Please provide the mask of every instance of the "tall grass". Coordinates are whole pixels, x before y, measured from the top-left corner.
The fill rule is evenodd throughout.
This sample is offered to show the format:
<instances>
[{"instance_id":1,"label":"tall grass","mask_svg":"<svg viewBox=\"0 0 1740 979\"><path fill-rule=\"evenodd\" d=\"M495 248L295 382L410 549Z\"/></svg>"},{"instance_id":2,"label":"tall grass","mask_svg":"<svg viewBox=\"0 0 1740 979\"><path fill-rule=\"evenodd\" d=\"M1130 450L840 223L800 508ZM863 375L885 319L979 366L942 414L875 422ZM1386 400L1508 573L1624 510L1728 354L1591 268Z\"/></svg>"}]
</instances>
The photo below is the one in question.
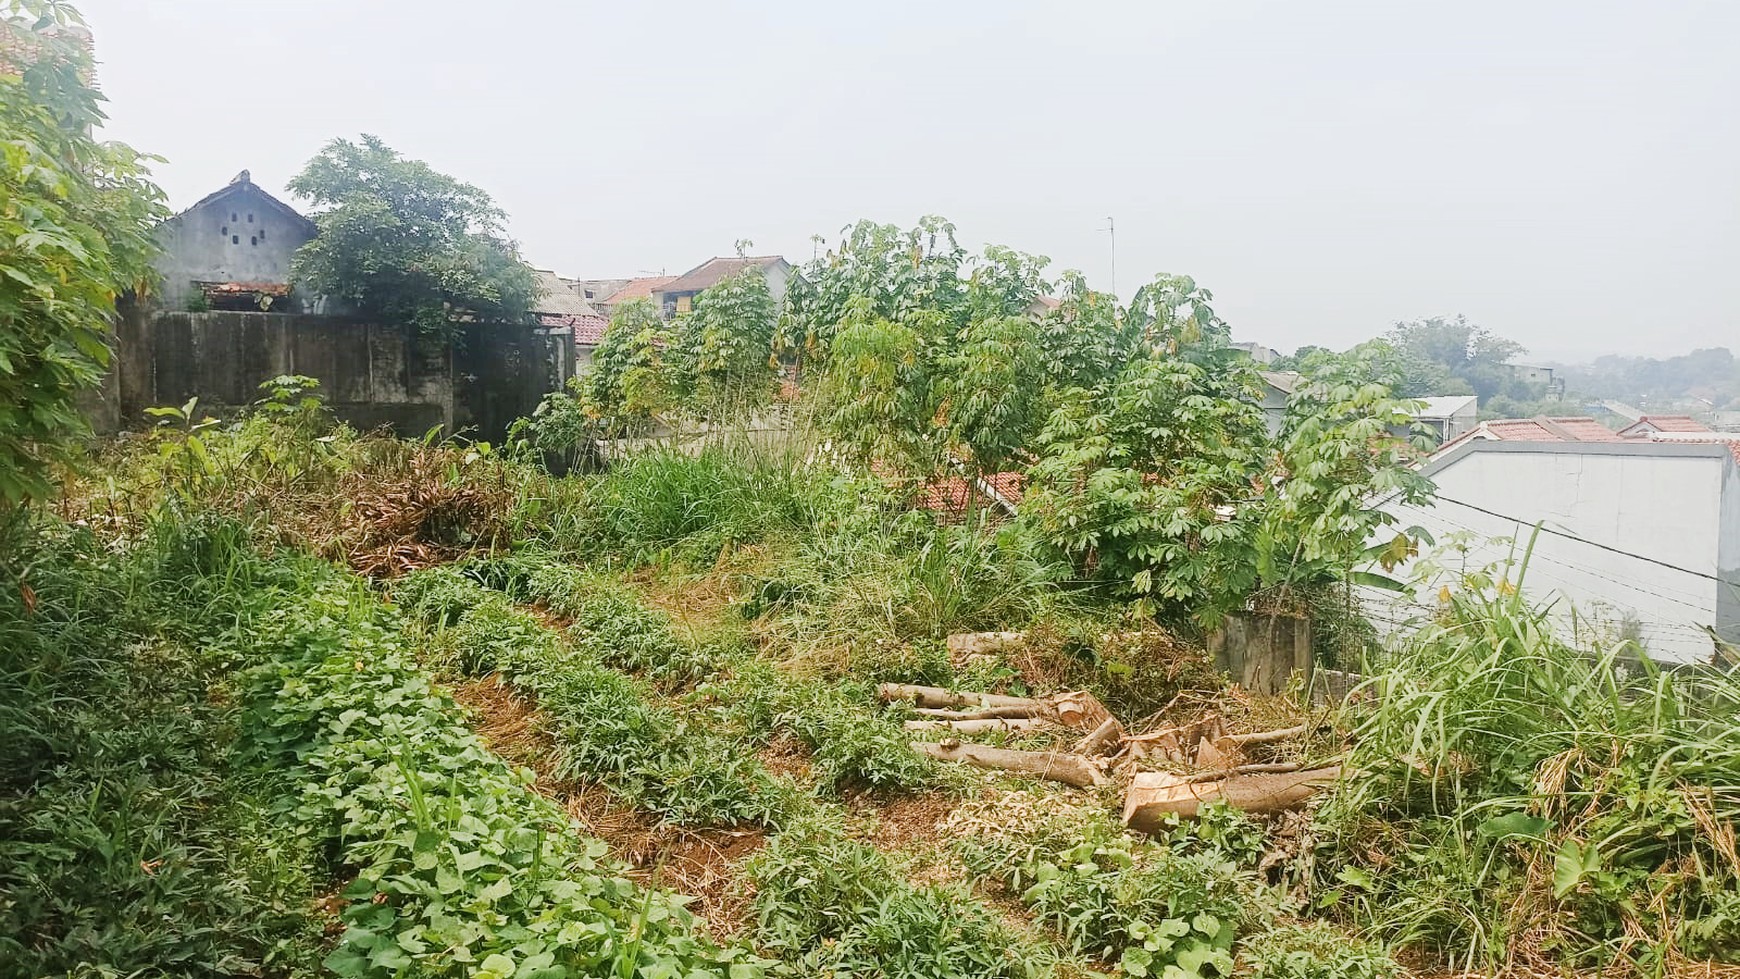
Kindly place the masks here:
<instances>
[{"instance_id":1,"label":"tall grass","mask_svg":"<svg viewBox=\"0 0 1740 979\"><path fill-rule=\"evenodd\" d=\"M790 539L823 522L855 496L849 481L835 472L762 455L747 447L708 446L693 456L670 446L657 448L623 461L590 483L585 499L585 519L568 528L566 537L548 542L559 548L574 550L594 559L633 566L658 562L711 564L727 549L750 544Z\"/></svg>"},{"instance_id":2,"label":"tall grass","mask_svg":"<svg viewBox=\"0 0 1740 979\"><path fill-rule=\"evenodd\" d=\"M1391 669L1369 682L1367 704L1354 717L1348 768L1358 773L1337 792L1322 816L1338 885L1362 923L1471 968L1535 955L1594 964L1618 958L1650 962L1678 953L1740 957L1735 827L1740 818L1740 680L1725 672L1664 670L1625 645L1593 650L1575 649L1556 637L1546 612L1510 588L1454 595L1439 622L1414 636Z\"/></svg>"}]
</instances>

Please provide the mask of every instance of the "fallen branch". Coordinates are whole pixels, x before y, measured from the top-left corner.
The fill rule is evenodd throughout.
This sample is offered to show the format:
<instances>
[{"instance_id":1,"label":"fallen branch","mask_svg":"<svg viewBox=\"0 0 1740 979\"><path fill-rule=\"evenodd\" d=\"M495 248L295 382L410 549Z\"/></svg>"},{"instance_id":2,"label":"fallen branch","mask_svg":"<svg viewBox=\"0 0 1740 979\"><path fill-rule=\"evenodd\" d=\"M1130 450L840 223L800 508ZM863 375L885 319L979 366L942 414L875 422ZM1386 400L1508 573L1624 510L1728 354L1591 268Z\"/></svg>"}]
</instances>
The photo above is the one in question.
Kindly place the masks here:
<instances>
[{"instance_id":1,"label":"fallen branch","mask_svg":"<svg viewBox=\"0 0 1740 979\"><path fill-rule=\"evenodd\" d=\"M1195 783L1222 780L1235 775L1269 773L1286 773L1299 771L1302 766L1297 762L1263 763L1241 765L1225 770L1196 773L1181 777L1187 782Z\"/></svg>"},{"instance_id":2,"label":"fallen branch","mask_svg":"<svg viewBox=\"0 0 1740 979\"><path fill-rule=\"evenodd\" d=\"M1108 716L1103 722L1079 742L1074 749L1075 753L1089 758L1106 754L1108 748L1119 743L1125 734L1124 726L1114 717Z\"/></svg>"},{"instance_id":3,"label":"fallen branch","mask_svg":"<svg viewBox=\"0 0 1740 979\"><path fill-rule=\"evenodd\" d=\"M1166 829L1166 816L1175 813L1184 818L1196 818L1202 806L1215 801L1224 801L1234 808L1253 813L1271 813L1298 807L1317 791L1339 777L1341 770L1339 765L1289 773L1264 773L1236 774L1212 781L1194 781L1168 772L1146 772L1135 775L1126 796L1123 818L1124 826L1143 832L1160 832Z\"/></svg>"},{"instance_id":4,"label":"fallen branch","mask_svg":"<svg viewBox=\"0 0 1740 979\"><path fill-rule=\"evenodd\" d=\"M1308 723L1293 727L1269 731L1227 735L1217 740L1235 745L1260 744L1271 743L1304 736L1312 729Z\"/></svg>"},{"instance_id":5,"label":"fallen branch","mask_svg":"<svg viewBox=\"0 0 1740 979\"><path fill-rule=\"evenodd\" d=\"M883 683L878 686L878 697L885 701L908 701L922 708L1001 707L1018 706L1027 707L1037 712L1045 708L1044 702L1035 699L966 691L953 691L938 687L892 683Z\"/></svg>"},{"instance_id":6,"label":"fallen branch","mask_svg":"<svg viewBox=\"0 0 1740 979\"><path fill-rule=\"evenodd\" d=\"M1041 718L966 718L966 720L907 720L907 730L951 730L957 734L982 734L988 730L1006 730L1010 732L1026 732L1030 730L1045 730L1054 724Z\"/></svg>"},{"instance_id":7,"label":"fallen branch","mask_svg":"<svg viewBox=\"0 0 1740 979\"><path fill-rule=\"evenodd\" d=\"M981 768L1025 773L1083 788L1099 785L1105 781L1105 775L1088 759L1071 753L1022 751L961 742L951 740L939 743L913 742L914 750L940 760L960 762Z\"/></svg>"}]
</instances>

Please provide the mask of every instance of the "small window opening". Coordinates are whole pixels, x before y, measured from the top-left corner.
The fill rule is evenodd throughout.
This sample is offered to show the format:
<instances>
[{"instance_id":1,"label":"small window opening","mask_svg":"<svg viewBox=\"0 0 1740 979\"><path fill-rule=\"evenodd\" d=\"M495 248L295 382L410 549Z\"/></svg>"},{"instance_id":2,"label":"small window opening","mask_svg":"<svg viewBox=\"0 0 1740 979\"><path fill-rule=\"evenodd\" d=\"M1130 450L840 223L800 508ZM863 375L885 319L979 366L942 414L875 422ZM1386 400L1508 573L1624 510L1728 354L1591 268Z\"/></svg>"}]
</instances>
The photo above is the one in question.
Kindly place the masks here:
<instances>
[{"instance_id":1,"label":"small window opening","mask_svg":"<svg viewBox=\"0 0 1740 979\"><path fill-rule=\"evenodd\" d=\"M250 242L251 246L257 246L258 242L257 236L250 236Z\"/></svg>"},{"instance_id":2,"label":"small window opening","mask_svg":"<svg viewBox=\"0 0 1740 979\"><path fill-rule=\"evenodd\" d=\"M228 235L228 231L227 226L220 227L220 235Z\"/></svg>"},{"instance_id":3,"label":"small window opening","mask_svg":"<svg viewBox=\"0 0 1740 979\"><path fill-rule=\"evenodd\" d=\"M254 215L250 213L247 216L247 223L254 223Z\"/></svg>"},{"instance_id":4,"label":"small window opening","mask_svg":"<svg viewBox=\"0 0 1740 979\"><path fill-rule=\"evenodd\" d=\"M258 233L259 240L265 240L266 236L266 230L263 228L261 228Z\"/></svg>"},{"instance_id":5,"label":"small window opening","mask_svg":"<svg viewBox=\"0 0 1740 979\"><path fill-rule=\"evenodd\" d=\"M239 235L231 235L232 244L239 244Z\"/></svg>"},{"instance_id":6,"label":"small window opening","mask_svg":"<svg viewBox=\"0 0 1740 979\"><path fill-rule=\"evenodd\" d=\"M238 220L238 215L234 212L232 212L231 221L234 222Z\"/></svg>"}]
</instances>

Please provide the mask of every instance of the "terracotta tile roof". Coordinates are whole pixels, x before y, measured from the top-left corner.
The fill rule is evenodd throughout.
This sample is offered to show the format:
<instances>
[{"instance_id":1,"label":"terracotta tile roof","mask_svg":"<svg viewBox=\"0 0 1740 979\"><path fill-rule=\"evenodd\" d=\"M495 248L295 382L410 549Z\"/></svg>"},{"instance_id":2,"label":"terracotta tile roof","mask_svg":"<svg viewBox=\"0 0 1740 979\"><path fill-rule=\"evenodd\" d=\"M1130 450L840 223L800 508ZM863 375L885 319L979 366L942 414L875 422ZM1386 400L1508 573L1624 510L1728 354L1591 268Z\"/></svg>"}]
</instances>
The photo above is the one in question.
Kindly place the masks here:
<instances>
[{"instance_id":1,"label":"terracotta tile roof","mask_svg":"<svg viewBox=\"0 0 1740 979\"><path fill-rule=\"evenodd\" d=\"M597 347L608 324L607 319L595 313L582 315L554 314L538 314L539 325L547 327L570 327L573 331L575 343L580 346Z\"/></svg>"},{"instance_id":2,"label":"terracotta tile roof","mask_svg":"<svg viewBox=\"0 0 1740 979\"><path fill-rule=\"evenodd\" d=\"M1701 432L1669 432L1648 436L1648 441L1659 443L1688 444L1722 444L1727 446L1736 463L1740 463L1740 433L1732 433L1716 432L1706 429Z\"/></svg>"},{"instance_id":3,"label":"terracotta tile roof","mask_svg":"<svg viewBox=\"0 0 1740 979\"><path fill-rule=\"evenodd\" d=\"M662 286L660 292L699 292L711 287L727 277L750 268L765 268L785 259L777 256L714 257Z\"/></svg>"},{"instance_id":4,"label":"terracotta tile roof","mask_svg":"<svg viewBox=\"0 0 1740 979\"><path fill-rule=\"evenodd\" d=\"M653 294L675 280L676 276L653 276L628 280L627 284L601 301L613 305L635 299L650 299Z\"/></svg>"},{"instance_id":5,"label":"terracotta tile roof","mask_svg":"<svg viewBox=\"0 0 1740 979\"><path fill-rule=\"evenodd\" d=\"M1433 456L1439 455L1470 440L1487 440L1523 442L1622 442L1620 435L1592 418L1584 416L1568 416L1554 417L1538 416L1531 419L1501 419L1485 421L1441 446Z\"/></svg>"},{"instance_id":6,"label":"terracotta tile roof","mask_svg":"<svg viewBox=\"0 0 1740 979\"><path fill-rule=\"evenodd\" d=\"M1645 437L1652 432L1704 433L1712 431L1708 427L1687 415L1643 415L1635 422L1619 430L1621 437Z\"/></svg>"},{"instance_id":7,"label":"terracotta tile roof","mask_svg":"<svg viewBox=\"0 0 1740 979\"><path fill-rule=\"evenodd\" d=\"M968 481L965 477L951 476L931 480L918 486L914 491L912 506L945 516L957 518L965 515L968 507ZM1024 474L1016 472L987 474L978 494L978 505L982 508L997 508L1013 514L1021 500L1025 482Z\"/></svg>"}]
</instances>

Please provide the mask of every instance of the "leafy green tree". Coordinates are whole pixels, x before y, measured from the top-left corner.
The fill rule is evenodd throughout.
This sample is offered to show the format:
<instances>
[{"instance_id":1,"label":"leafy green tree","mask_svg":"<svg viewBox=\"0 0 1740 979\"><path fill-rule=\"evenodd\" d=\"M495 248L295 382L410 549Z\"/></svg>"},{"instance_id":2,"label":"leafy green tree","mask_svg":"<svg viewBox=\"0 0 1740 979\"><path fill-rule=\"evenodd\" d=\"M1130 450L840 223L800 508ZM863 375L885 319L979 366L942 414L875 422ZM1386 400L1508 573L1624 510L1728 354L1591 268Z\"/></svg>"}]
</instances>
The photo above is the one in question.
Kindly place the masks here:
<instances>
[{"instance_id":1,"label":"leafy green tree","mask_svg":"<svg viewBox=\"0 0 1740 979\"><path fill-rule=\"evenodd\" d=\"M835 331L846 321L850 311L861 324L868 318L900 323L920 311L941 316L958 327L966 325L967 286L961 274L967 256L956 240L954 224L932 215L906 231L894 225L862 221L845 229L840 245L806 266L787 292L788 314L781 338L782 349L796 352L801 361L825 359Z\"/></svg>"},{"instance_id":2,"label":"leafy green tree","mask_svg":"<svg viewBox=\"0 0 1740 979\"><path fill-rule=\"evenodd\" d=\"M673 340L671 332L650 300L636 299L617 305L594 353L589 370L582 378L588 414L599 422L606 436L643 434L651 429L658 418L676 405L675 370L669 361Z\"/></svg>"},{"instance_id":3,"label":"leafy green tree","mask_svg":"<svg viewBox=\"0 0 1740 979\"><path fill-rule=\"evenodd\" d=\"M1184 614L1200 611L1209 620L1248 593L1258 579L1251 539L1255 518L1244 505L1260 495L1268 440L1255 369L1227 347L1183 358L1157 349L1131 362L1104 394L1075 389L1049 419L1038 441L1041 457L1029 472L1033 484L1022 514L1088 574L1137 599L1148 610Z\"/></svg>"},{"instance_id":4,"label":"leafy green tree","mask_svg":"<svg viewBox=\"0 0 1740 979\"><path fill-rule=\"evenodd\" d=\"M124 144L96 142L90 132L103 118L100 95L91 85L92 62L83 48L60 35L61 30L80 23L76 10L65 4L0 0L0 48L22 62L8 71L0 64L0 506L13 506L51 493L50 466L64 457L68 440L87 429L76 402L80 393L98 384L110 359L108 342L117 294L148 282L155 246L151 229L167 214L161 192L149 179L145 157Z\"/></svg>"},{"instance_id":5,"label":"leafy green tree","mask_svg":"<svg viewBox=\"0 0 1740 979\"><path fill-rule=\"evenodd\" d=\"M1451 319L1437 317L1396 324L1383 339L1396 351L1407 377L1398 390L1409 397L1464 393L1445 389L1450 378L1459 379L1484 401L1499 394L1527 396L1527 385L1519 382L1508 363L1527 351L1521 345L1468 322L1462 315ZM1440 365L1445 374L1434 374L1424 365ZM1421 389L1428 385L1437 389Z\"/></svg>"},{"instance_id":6,"label":"leafy green tree","mask_svg":"<svg viewBox=\"0 0 1740 979\"><path fill-rule=\"evenodd\" d=\"M1128 320L1120 316L1114 296L1091 290L1080 272L1068 271L1062 277L1060 304L1040 317L1035 334L1036 341L1043 354L1049 383L1061 390L1076 388L1091 390L1098 389L1111 382L1132 356L1137 339L1125 326Z\"/></svg>"},{"instance_id":7,"label":"leafy green tree","mask_svg":"<svg viewBox=\"0 0 1740 979\"><path fill-rule=\"evenodd\" d=\"M518 321L526 318L539 296L536 279L504 232L505 215L483 190L436 171L421 161L407 159L374 136L365 134L358 143L338 138L327 144L289 184L291 191L313 202L319 235L299 250L293 264L294 277L312 293L342 301L362 316L415 324L426 333L446 335L458 320Z\"/></svg>"},{"instance_id":8,"label":"leafy green tree","mask_svg":"<svg viewBox=\"0 0 1740 979\"><path fill-rule=\"evenodd\" d=\"M1035 324L1027 316L992 316L970 324L960 348L941 359L939 365L946 431L955 454L978 475L1001 472L1025 455L1043 419L1046 366L1041 348L1034 342Z\"/></svg>"},{"instance_id":9,"label":"leafy green tree","mask_svg":"<svg viewBox=\"0 0 1740 979\"><path fill-rule=\"evenodd\" d=\"M933 370L924 353L925 339L919 330L876 315L869 298L861 298L846 308L832 340L832 350L817 381L818 420L838 452L860 465L887 464L908 472L931 474L943 463L941 440L933 435L938 406L933 390Z\"/></svg>"},{"instance_id":10,"label":"leafy green tree","mask_svg":"<svg viewBox=\"0 0 1740 979\"><path fill-rule=\"evenodd\" d=\"M774 339L778 321L778 308L771 295L765 276L759 270L747 270L726 278L696 296L693 310L678 324L677 335L682 358L682 384L694 406L710 417L735 417L771 401L778 369L774 353Z\"/></svg>"}]
</instances>

